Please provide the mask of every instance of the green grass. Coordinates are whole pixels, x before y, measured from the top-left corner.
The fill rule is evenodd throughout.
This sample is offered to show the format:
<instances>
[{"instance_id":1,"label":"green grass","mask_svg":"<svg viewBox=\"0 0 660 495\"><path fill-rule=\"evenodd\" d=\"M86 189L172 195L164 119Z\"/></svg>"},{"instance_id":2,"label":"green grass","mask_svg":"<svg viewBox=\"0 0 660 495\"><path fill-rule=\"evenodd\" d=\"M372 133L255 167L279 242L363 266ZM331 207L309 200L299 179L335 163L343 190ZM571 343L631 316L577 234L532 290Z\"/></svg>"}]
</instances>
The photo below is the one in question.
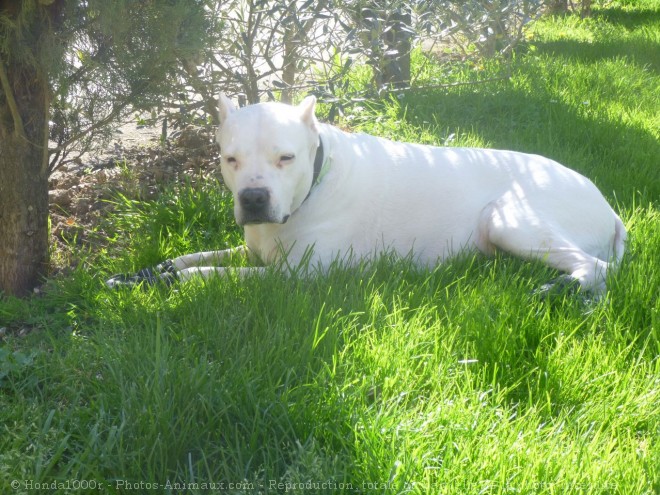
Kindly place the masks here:
<instances>
[{"instance_id":1,"label":"green grass","mask_svg":"<svg viewBox=\"0 0 660 495\"><path fill-rule=\"evenodd\" d=\"M508 148L550 155L592 178L621 213L631 235L621 270L611 278L608 298L597 305L568 297L548 304L531 296L533 290L557 274L546 268L507 257L464 256L425 273L402 261L384 260L359 275L338 265L326 277L308 280L267 277L190 282L173 290L105 291L101 280L116 271L136 269L185 252L236 245L242 236L233 223L230 198L214 184L175 188L149 204L118 197L116 212L101 230L108 236L103 251L85 255L74 273L51 282L41 298L0 300L0 327L7 327L0 349L0 493L86 493L245 493L654 494L660 489L660 126L660 5L650 2L612 2L584 22L572 16L540 21L529 32L530 42L511 64L511 80L414 94L366 105L350 114L351 127L407 141ZM457 70L456 80L473 79L468 70L501 73L501 67Z\"/></svg>"}]
</instances>

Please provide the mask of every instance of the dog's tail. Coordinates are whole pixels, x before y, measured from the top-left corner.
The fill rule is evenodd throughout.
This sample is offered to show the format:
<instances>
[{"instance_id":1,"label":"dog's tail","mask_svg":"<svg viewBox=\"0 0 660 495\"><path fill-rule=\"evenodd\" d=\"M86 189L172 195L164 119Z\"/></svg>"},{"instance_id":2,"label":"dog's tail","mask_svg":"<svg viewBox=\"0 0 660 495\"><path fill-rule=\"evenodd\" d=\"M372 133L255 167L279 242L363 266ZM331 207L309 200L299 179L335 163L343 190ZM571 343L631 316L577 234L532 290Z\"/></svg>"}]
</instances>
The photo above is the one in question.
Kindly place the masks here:
<instances>
[{"instance_id":1,"label":"dog's tail","mask_svg":"<svg viewBox=\"0 0 660 495\"><path fill-rule=\"evenodd\" d=\"M614 258L613 260L615 264L619 264L624 254L625 250L625 244L627 237L627 232L625 226L619 216L615 214L615 230L613 239L612 252Z\"/></svg>"}]
</instances>

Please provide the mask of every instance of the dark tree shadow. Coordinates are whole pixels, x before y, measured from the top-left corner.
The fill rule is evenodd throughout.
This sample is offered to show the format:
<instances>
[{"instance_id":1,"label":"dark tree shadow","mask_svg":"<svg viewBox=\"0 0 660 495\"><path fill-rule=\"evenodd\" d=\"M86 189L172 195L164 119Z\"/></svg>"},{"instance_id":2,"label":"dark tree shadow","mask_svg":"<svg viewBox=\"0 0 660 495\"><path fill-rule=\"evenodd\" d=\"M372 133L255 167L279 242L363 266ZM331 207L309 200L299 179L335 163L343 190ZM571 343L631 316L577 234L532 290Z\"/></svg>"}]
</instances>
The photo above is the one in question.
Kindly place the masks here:
<instances>
[{"instance_id":1,"label":"dark tree shadow","mask_svg":"<svg viewBox=\"0 0 660 495\"><path fill-rule=\"evenodd\" d=\"M577 109L559 101L551 93L531 95L506 85L492 90L464 91L441 94L417 95L403 102L406 107L405 118L412 123L435 122L438 128L438 142L442 143L446 136L458 131L468 131L478 135L492 148L513 150L544 155L580 172L593 180L607 198L627 207L640 200L655 202L660 198L660 168L656 160L660 155L660 142L645 129L620 122L607 121L580 114Z\"/></svg>"}]
</instances>

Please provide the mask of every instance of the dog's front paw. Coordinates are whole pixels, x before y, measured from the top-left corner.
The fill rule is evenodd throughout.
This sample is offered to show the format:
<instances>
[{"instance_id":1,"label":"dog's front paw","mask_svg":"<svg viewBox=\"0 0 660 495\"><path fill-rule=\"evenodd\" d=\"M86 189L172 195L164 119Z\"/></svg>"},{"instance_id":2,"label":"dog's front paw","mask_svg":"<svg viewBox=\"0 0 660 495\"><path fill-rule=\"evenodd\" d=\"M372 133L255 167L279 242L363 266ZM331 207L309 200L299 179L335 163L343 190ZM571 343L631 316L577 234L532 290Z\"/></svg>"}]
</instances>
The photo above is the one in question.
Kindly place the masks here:
<instances>
[{"instance_id":1,"label":"dog's front paw","mask_svg":"<svg viewBox=\"0 0 660 495\"><path fill-rule=\"evenodd\" d=\"M151 286L159 284L163 284L168 287L177 282L179 279L178 271L172 260L166 260L158 265L140 270L133 274L117 274L106 280L106 286L112 289L125 288L129 288L140 285L144 287Z\"/></svg>"}]
</instances>

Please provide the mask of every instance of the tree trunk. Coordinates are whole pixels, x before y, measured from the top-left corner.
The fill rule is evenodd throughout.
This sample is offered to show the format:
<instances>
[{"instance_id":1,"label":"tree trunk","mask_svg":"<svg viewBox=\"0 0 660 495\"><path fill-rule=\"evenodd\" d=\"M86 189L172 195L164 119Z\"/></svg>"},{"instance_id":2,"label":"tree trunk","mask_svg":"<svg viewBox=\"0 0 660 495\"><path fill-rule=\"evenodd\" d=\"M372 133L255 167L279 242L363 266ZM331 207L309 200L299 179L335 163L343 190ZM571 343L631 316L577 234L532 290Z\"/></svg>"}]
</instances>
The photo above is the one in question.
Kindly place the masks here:
<instances>
[{"instance_id":1,"label":"tree trunk","mask_svg":"<svg viewBox=\"0 0 660 495\"><path fill-rule=\"evenodd\" d=\"M382 70L383 78L383 84L392 86L396 88L406 87L410 84L411 74L411 40L410 27L412 22L410 9L407 7L401 7L395 11L389 19L391 29L384 35L387 51L384 58Z\"/></svg>"},{"instance_id":2,"label":"tree trunk","mask_svg":"<svg viewBox=\"0 0 660 495\"><path fill-rule=\"evenodd\" d=\"M298 60L297 45L294 39L296 34L289 28L285 28L283 39L284 51L283 55L282 80L283 86L281 94L281 102L291 104L293 99L293 94L294 92L292 88L294 86L297 70L296 64Z\"/></svg>"},{"instance_id":3,"label":"tree trunk","mask_svg":"<svg viewBox=\"0 0 660 495\"><path fill-rule=\"evenodd\" d=\"M549 8L552 13L559 14L566 13L568 10L568 0L554 0L549 3Z\"/></svg>"},{"instance_id":4,"label":"tree trunk","mask_svg":"<svg viewBox=\"0 0 660 495\"><path fill-rule=\"evenodd\" d=\"M7 64L0 59L0 155L0 293L21 296L29 294L41 281L46 272L48 260L48 177L47 160L48 84L44 77L35 69L14 63Z\"/></svg>"},{"instance_id":5,"label":"tree trunk","mask_svg":"<svg viewBox=\"0 0 660 495\"><path fill-rule=\"evenodd\" d=\"M377 89L385 87L406 87L410 82L410 63L411 41L410 29L411 21L411 12L409 7L401 7L394 10L383 9L379 7L378 2L372 2L360 10L357 23L365 28L362 31L363 43L365 44L368 60L368 64L372 66L374 77L374 83Z\"/></svg>"}]
</instances>

